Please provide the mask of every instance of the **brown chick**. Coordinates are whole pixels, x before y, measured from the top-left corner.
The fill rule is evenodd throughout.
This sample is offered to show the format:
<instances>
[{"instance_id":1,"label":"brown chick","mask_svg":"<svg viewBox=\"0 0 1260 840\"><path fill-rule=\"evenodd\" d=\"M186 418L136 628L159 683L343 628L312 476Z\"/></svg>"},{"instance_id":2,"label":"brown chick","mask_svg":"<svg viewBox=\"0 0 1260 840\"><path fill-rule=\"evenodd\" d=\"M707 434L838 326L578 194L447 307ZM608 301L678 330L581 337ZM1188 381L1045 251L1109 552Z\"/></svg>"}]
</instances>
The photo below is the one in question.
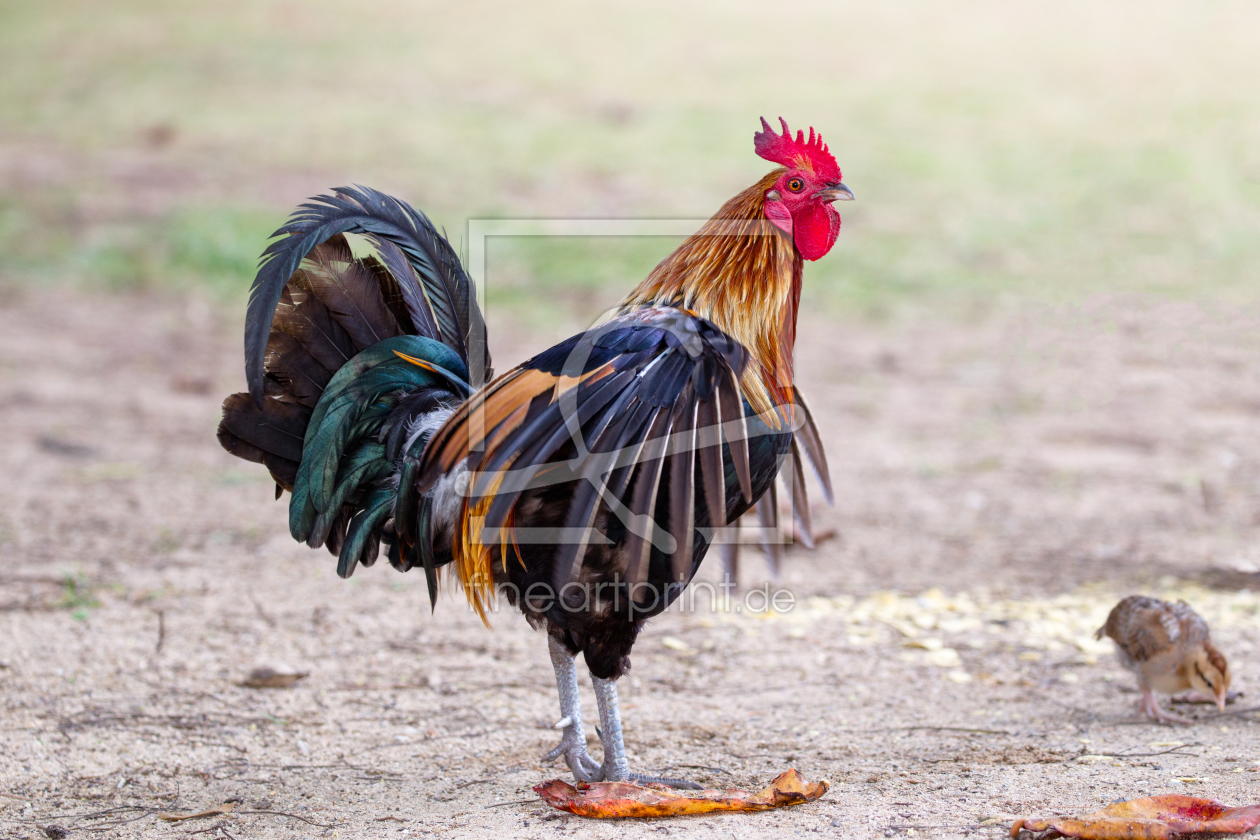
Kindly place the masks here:
<instances>
[{"instance_id":1,"label":"brown chick","mask_svg":"<svg viewBox=\"0 0 1260 840\"><path fill-rule=\"evenodd\" d=\"M1116 643L1118 657L1124 666L1135 673L1142 693L1138 705L1141 712L1162 723L1190 724L1194 721L1164 711L1157 702L1156 692L1172 695L1187 690L1201 699L1216 703L1223 712L1231 677L1225 657L1211 644L1207 623L1184 601L1172 603L1145 596L1130 596L1122 600L1112 609L1104 626L1097 631L1096 638L1109 637Z\"/></svg>"}]
</instances>

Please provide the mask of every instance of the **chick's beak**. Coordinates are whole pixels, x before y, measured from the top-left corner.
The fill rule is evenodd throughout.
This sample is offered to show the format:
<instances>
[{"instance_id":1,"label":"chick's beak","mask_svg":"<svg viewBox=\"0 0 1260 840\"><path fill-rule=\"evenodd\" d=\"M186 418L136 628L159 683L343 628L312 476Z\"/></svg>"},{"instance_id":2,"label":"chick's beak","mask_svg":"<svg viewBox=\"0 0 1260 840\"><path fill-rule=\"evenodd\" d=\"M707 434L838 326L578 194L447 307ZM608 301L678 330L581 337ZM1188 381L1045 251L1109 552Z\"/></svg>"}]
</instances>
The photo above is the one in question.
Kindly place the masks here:
<instances>
[{"instance_id":1,"label":"chick's beak","mask_svg":"<svg viewBox=\"0 0 1260 840\"><path fill-rule=\"evenodd\" d=\"M1225 711L1228 696L1227 695L1227 691L1221 691L1216 693L1215 697L1217 706L1221 712Z\"/></svg>"},{"instance_id":2,"label":"chick's beak","mask_svg":"<svg viewBox=\"0 0 1260 840\"><path fill-rule=\"evenodd\" d=\"M854 200L854 195L850 189L842 183L838 183L815 193L815 197L823 201L832 201L836 200L849 201Z\"/></svg>"}]
</instances>

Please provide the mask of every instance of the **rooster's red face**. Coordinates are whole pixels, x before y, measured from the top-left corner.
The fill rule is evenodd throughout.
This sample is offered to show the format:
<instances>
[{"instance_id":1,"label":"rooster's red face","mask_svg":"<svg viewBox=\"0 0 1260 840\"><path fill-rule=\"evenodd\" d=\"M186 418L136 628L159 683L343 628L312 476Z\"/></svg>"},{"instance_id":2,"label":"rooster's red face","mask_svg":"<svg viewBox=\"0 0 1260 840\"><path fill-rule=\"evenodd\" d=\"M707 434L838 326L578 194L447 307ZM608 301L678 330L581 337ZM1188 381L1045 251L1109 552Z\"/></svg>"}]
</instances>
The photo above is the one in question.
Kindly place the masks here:
<instances>
[{"instance_id":1,"label":"rooster's red face","mask_svg":"<svg viewBox=\"0 0 1260 840\"><path fill-rule=\"evenodd\" d=\"M829 252L837 237L841 223L840 216L831 203L837 200L853 200L853 194L841 181L841 171L825 145L811 126L808 141L799 130L794 138L782 117L783 135L775 134L762 118L763 131L755 135L755 147L759 156L787 167L767 193L764 212L767 219L793 237L794 243L804 259L817 260Z\"/></svg>"}]
</instances>

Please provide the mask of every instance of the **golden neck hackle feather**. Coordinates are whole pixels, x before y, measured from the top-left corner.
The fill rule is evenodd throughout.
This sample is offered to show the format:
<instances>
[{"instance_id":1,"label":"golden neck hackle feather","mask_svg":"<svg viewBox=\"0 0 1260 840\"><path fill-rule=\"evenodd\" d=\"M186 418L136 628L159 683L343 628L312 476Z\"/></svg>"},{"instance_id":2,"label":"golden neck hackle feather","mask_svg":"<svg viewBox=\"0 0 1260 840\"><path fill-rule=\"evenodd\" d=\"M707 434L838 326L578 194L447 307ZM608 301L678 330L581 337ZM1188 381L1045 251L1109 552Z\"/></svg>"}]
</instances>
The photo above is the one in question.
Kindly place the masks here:
<instances>
[{"instance_id":1,"label":"golden neck hackle feather","mask_svg":"<svg viewBox=\"0 0 1260 840\"><path fill-rule=\"evenodd\" d=\"M727 202L709 221L660 264L618 307L621 313L656 305L678 306L703 317L740 342L751 355L740 384L751 407L777 428L776 405L789 417L792 403L793 351L803 263L790 238L764 217L765 194L785 170L779 168Z\"/></svg>"}]
</instances>

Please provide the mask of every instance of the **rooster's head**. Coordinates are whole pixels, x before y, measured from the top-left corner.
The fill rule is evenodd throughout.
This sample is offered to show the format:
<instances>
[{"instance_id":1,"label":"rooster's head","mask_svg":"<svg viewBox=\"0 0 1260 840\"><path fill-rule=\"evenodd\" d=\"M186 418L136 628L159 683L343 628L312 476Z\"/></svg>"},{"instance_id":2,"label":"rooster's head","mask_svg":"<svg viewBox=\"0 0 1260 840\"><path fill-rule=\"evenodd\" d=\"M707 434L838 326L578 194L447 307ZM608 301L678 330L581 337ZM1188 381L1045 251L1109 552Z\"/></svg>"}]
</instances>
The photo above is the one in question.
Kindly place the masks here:
<instances>
[{"instance_id":1,"label":"rooster's head","mask_svg":"<svg viewBox=\"0 0 1260 840\"><path fill-rule=\"evenodd\" d=\"M786 167L765 195L764 214L769 221L791 236L802 257L808 260L817 260L829 251L836 240L841 223L840 216L831 204L834 200L853 200L853 193L841 181L841 171L826 145L811 126L807 140L802 131L798 131L794 139L785 119L779 118L784 132L780 135L774 132L762 117L763 130L754 135L756 153L761 157Z\"/></svg>"}]
</instances>

